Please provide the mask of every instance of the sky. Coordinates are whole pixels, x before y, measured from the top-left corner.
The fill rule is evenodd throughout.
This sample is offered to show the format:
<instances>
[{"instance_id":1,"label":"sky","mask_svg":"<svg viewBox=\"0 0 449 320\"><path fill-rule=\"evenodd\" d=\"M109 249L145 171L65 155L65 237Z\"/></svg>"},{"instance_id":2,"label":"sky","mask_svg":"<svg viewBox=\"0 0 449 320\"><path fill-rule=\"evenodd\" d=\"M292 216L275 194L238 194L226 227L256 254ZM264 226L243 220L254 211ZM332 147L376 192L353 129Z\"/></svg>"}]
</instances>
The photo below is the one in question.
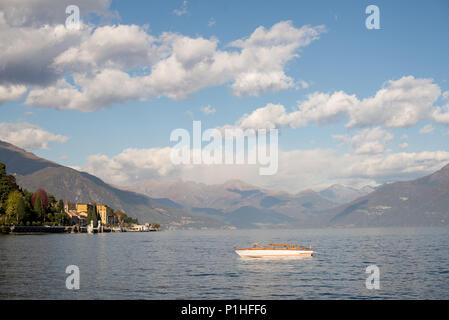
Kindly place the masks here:
<instances>
[{"instance_id":1,"label":"sky","mask_svg":"<svg viewBox=\"0 0 449 320\"><path fill-rule=\"evenodd\" d=\"M307 189L319 190L335 183L358 187L416 178L437 170L449 162L449 40L449 2L444 0L420 1L211 1L35 0L0 0L0 139L14 144L45 158L95 175L114 185L125 186L150 179L166 180L183 179L213 184L236 178L266 188L296 192ZM171 132L180 127L192 132L192 120L201 121L203 129L231 127L246 128L277 128L279 132L279 169L275 175L261 176L254 165L174 165L170 160ZM80 12L80 28L74 30L66 27L67 5L77 5ZM364 12L370 4L379 7L380 29L368 29L364 21L371 15Z\"/></svg>"}]
</instances>

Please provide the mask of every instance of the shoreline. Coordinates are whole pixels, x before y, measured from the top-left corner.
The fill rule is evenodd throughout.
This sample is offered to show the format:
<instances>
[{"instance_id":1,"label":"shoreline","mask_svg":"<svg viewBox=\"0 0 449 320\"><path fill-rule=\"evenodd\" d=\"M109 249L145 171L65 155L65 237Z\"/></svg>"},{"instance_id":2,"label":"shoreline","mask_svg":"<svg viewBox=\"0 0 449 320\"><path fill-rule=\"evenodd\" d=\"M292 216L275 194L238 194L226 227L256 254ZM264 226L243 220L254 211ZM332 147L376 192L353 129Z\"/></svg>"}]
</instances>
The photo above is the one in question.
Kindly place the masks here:
<instances>
[{"instance_id":1,"label":"shoreline","mask_svg":"<svg viewBox=\"0 0 449 320\"><path fill-rule=\"evenodd\" d=\"M0 234L10 235L19 234L51 234L53 233L58 234L63 233L67 234L85 233L89 233L87 227L71 226L47 226L0 226ZM110 233L133 232L159 232L162 230L151 229L141 230L137 230L130 228L121 227L117 229L118 228L106 228L102 227L101 229L95 229L90 233L94 234L99 233Z\"/></svg>"}]
</instances>

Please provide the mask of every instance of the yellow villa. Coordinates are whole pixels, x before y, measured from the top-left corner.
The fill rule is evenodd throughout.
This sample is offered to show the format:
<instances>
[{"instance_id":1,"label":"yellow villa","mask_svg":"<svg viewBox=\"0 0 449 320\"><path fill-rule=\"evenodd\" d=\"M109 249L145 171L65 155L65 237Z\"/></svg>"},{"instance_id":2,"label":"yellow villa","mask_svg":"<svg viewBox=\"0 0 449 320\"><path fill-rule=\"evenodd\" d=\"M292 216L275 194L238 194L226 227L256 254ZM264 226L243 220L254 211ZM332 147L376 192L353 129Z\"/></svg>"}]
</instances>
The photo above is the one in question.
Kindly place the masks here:
<instances>
[{"instance_id":1,"label":"yellow villa","mask_svg":"<svg viewBox=\"0 0 449 320\"><path fill-rule=\"evenodd\" d=\"M96 205L96 211L98 215L102 225L112 225L117 223L116 218L113 212L113 209L109 207L106 205ZM94 204L86 204L80 203L82 204L76 204L76 214L78 217L86 219L88 215L89 210L93 210L94 208Z\"/></svg>"},{"instance_id":2,"label":"yellow villa","mask_svg":"<svg viewBox=\"0 0 449 320\"><path fill-rule=\"evenodd\" d=\"M102 224L105 225L110 225L114 224L114 216L112 208L109 207L105 205L97 205L96 208L101 220Z\"/></svg>"},{"instance_id":3,"label":"yellow villa","mask_svg":"<svg viewBox=\"0 0 449 320\"><path fill-rule=\"evenodd\" d=\"M88 214L88 210L89 208L93 208L93 205L89 204L76 204L76 210L78 215L83 217L87 218Z\"/></svg>"}]
</instances>

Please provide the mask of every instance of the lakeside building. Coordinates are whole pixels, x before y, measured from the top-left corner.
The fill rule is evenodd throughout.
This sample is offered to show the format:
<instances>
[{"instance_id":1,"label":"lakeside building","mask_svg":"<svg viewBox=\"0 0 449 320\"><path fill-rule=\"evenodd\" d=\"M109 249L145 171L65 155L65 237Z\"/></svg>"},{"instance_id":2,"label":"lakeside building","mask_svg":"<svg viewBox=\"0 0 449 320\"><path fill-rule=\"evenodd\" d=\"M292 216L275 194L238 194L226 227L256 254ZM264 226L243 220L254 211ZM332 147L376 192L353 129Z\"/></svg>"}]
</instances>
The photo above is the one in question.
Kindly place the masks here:
<instances>
[{"instance_id":1,"label":"lakeside building","mask_svg":"<svg viewBox=\"0 0 449 320\"><path fill-rule=\"evenodd\" d=\"M86 223L89 211L95 209L98 215L102 225L114 225L118 224L118 219L114 213L113 209L106 205L95 205L91 203L77 203L77 204L66 201L64 207L66 214L71 218L72 224L77 225L86 226Z\"/></svg>"},{"instance_id":2,"label":"lakeside building","mask_svg":"<svg viewBox=\"0 0 449 320\"><path fill-rule=\"evenodd\" d=\"M94 206L91 204L76 204L76 210L78 215L83 217L86 218L87 218L89 210L89 209L92 210L94 209Z\"/></svg>"},{"instance_id":3,"label":"lakeside building","mask_svg":"<svg viewBox=\"0 0 449 320\"><path fill-rule=\"evenodd\" d=\"M87 214L85 216L84 212L82 215L78 210L78 205L77 205L66 200L64 207L64 209L65 213L69 216L72 225L76 225L85 226L86 222Z\"/></svg>"},{"instance_id":4,"label":"lakeside building","mask_svg":"<svg viewBox=\"0 0 449 320\"><path fill-rule=\"evenodd\" d=\"M106 205L97 205L96 207L98 215L100 216L101 223L104 225L113 225L118 224L118 220L116 216L114 215L113 211L114 210Z\"/></svg>"}]
</instances>

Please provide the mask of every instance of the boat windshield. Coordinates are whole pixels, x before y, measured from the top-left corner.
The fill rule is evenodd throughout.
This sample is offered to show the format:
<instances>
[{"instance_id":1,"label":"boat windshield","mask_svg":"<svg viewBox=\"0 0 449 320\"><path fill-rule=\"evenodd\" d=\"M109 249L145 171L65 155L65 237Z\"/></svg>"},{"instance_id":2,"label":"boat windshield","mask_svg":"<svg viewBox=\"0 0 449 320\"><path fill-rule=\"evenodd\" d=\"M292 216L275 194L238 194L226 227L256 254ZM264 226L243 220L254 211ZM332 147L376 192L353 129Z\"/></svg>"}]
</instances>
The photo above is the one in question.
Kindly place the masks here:
<instances>
[{"instance_id":1,"label":"boat windshield","mask_svg":"<svg viewBox=\"0 0 449 320\"><path fill-rule=\"evenodd\" d=\"M300 249L300 246L299 245L287 244L269 244L268 247L271 248L285 248Z\"/></svg>"}]
</instances>

